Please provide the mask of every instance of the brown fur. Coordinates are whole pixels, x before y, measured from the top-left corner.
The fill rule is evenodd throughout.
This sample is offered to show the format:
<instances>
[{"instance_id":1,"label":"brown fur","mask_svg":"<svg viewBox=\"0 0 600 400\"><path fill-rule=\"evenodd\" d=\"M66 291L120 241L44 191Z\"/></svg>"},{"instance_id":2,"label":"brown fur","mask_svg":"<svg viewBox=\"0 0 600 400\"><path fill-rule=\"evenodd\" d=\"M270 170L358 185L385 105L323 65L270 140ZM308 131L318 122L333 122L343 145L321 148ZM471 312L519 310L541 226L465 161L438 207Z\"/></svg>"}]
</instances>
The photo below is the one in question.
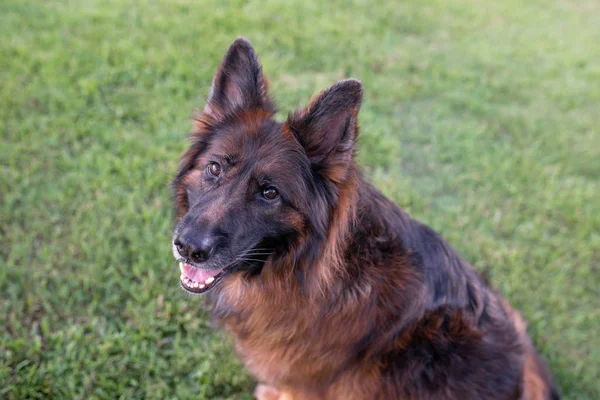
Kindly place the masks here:
<instances>
[{"instance_id":1,"label":"brown fur","mask_svg":"<svg viewBox=\"0 0 600 400\"><path fill-rule=\"evenodd\" d=\"M260 399L496 399L558 399L550 375L530 342L523 319L501 297L494 293L436 232L415 221L363 179L354 159L362 87L357 80L342 81L314 97L306 108L290 115L284 124L272 120L274 110L257 57L248 42L239 38L231 47L216 74L208 104L196 119L191 148L183 155L174 189L179 223L174 236L178 238L182 231L223 232L229 237L255 240L246 247L272 250L269 256L235 266L211 293L214 319L234 337L236 349L251 374L261 383L254 394ZM277 183L282 199L265 205L255 196L265 175ZM205 167L215 156L227 154L226 170L218 180L205 178ZM231 250L239 241L232 239L223 246L222 260L249 249ZM210 268L198 263L197 268Z\"/></svg>"}]
</instances>

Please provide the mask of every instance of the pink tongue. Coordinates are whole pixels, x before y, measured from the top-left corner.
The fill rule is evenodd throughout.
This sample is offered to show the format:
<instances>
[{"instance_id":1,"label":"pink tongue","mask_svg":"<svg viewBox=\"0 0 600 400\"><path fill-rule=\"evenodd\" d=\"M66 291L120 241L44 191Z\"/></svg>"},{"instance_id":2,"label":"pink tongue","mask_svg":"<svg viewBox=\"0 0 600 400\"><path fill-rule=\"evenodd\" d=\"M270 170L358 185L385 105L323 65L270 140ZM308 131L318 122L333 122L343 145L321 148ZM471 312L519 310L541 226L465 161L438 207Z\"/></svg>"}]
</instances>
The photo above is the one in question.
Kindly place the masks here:
<instances>
[{"instance_id":1,"label":"pink tongue","mask_svg":"<svg viewBox=\"0 0 600 400\"><path fill-rule=\"evenodd\" d=\"M209 270L195 268L194 266L188 264L184 264L182 268L182 272L186 277L194 282L203 283L210 277L214 277L224 270L224 268Z\"/></svg>"}]
</instances>

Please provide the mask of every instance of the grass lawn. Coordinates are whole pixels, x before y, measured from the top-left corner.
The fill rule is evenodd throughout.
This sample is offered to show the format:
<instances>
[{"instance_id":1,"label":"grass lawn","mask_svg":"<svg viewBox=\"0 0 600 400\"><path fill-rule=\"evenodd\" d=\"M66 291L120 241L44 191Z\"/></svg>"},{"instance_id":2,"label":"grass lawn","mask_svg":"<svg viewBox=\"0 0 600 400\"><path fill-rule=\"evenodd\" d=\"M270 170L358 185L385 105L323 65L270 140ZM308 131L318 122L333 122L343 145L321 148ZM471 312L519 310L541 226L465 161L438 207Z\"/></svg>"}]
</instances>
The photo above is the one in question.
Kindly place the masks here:
<instances>
[{"instance_id":1,"label":"grass lawn","mask_svg":"<svg viewBox=\"0 0 600 400\"><path fill-rule=\"evenodd\" d=\"M358 77L365 85L365 100L361 115L360 160L376 185L413 215L438 230L526 316L534 342L547 359L566 399L600 399L600 18L600 3L596 0L481 0L330 1L55 1L2 0L0 10L0 398L75 398L79 399L154 398L247 399L253 385L232 353L228 338L210 327L201 299L185 296L178 287L179 270L170 253L170 236L174 221L169 188L195 107L202 107L212 76L229 43L239 34L248 37L257 49L282 112L306 103L312 94L343 77Z\"/></svg>"}]
</instances>

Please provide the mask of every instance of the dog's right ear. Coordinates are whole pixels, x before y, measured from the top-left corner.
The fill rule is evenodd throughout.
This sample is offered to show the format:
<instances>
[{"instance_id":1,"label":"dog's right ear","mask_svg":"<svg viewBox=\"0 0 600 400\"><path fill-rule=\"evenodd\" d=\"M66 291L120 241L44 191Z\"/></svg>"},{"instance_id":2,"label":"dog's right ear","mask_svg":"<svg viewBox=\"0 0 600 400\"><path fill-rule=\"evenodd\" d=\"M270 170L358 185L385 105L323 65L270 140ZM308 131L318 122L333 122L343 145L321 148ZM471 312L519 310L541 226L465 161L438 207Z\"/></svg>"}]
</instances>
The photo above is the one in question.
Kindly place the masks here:
<instances>
[{"instance_id":1,"label":"dog's right ear","mask_svg":"<svg viewBox=\"0 0 600 400\"><path fill-rule=\"evenodd\" d=\"M360 81L353 79L347 79L338 82L313 98L307 107L289 116L287 126L305 150L314 172L336 183L344 181L347 177L348 168L353 159L355 142L358 132L358 124L357 119L362 99L362 85Z\"/></svg>"},{"instance_id":2,"label":"dog's right ear","mask_svg":"<svg viewBox=\"0 0 600 400\"><path fill-rule=\"evenodd\" d=\"M274 113L274 106L268 95L268 84L262 72L262 67L252 46L246 38L237 38L230 46L213 79L212 86L207 103L203 111L215 120L219 121L236 112L241 110L260 109Z\"/></svg>"}]
</instances>

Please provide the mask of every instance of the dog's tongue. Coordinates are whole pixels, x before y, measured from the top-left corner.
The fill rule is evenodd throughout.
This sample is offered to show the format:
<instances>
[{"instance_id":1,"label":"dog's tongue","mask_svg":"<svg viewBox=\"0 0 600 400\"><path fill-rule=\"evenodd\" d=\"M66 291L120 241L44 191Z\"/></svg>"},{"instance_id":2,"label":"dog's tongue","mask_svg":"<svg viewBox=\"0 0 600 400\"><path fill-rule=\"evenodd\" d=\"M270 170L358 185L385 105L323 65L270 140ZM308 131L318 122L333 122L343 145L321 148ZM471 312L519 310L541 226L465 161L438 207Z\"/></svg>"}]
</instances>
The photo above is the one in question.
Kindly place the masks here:
<instances>
[{"instance_id":1,"label":"dog's tongue","mask_svg":"<svg viewBox=\"0 0 600 400\"><path fill-rule=\"evenodd\" d=\"M195 282L204 283L207 279L212 278L222 272L224 268L212 269L213 270L200 269L188 264L183 264L181 268L181 272L189 279Z\"/></svg>"}]
</instances>

